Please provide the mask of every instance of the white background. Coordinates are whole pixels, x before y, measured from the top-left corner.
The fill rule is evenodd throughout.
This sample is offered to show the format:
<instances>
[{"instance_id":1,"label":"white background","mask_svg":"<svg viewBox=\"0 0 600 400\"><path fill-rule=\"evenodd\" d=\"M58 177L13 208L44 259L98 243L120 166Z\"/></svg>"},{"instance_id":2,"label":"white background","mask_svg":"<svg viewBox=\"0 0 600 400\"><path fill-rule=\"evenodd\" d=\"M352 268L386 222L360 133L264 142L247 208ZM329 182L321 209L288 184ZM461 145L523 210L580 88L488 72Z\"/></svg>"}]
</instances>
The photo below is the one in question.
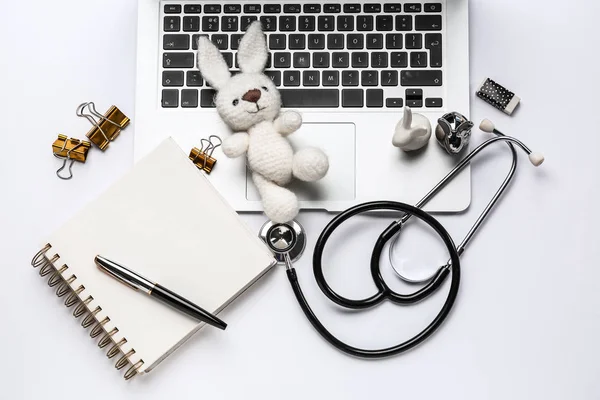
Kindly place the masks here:
<instances>
[{"instance_id":1,"label":"white background","mask_svg":"<svg viewBox=\"0 0 600 400\"><path fill-rule=\"evenodd\" d=\"M54 176L58 161L51 156L50 146L58 132L81 138L89 128L86 121L74 117L76 104L93 99L103 109L114 103L130 116L134 114L136 27L136 1L112 0L0 0L0 129L2 152L0 159L0 262L3 276L0 291L0 399L78 398L81 393L92 399L127 398L361 399L365 398L496 399L600 399L600 344L600 249L596 227L600 221L598 98L600 94L598 59L600 3L593 0L471 1L471 92L486 75L494 78L524 99L514 117L505 116L473 96L471 115L475 121L490 116L501 130L518 137L547 156L542 169L533 169L523 157L513 187L463 257L463 279L456 307L441 330L426 343L407 354L383 361L363 361L340 354L318 337L299 310L282 269L276 269L222 317L231 324L226 333L205 329L151 374L126 383L103 354L28 263L46 236L132 166L133 125L103 154L93 148L88 164L74 166L75 179L65 183ZM368 314L344 313L328 302L317 288L311 270L312 249L318 234L332 216L317 211L300 215L309 235L307 254L296 266L307 297L334 332L356 345L385 346L410 337L434 315L444 293L417 307L400 308L385 304ZM357 220L354 232L335 238L325 260L331 284L346 296L363 297L373 293L366 262L375 236L390 221L383 218L367 224ZM440 218L457 240L465 233L508 169L507 150L501 146L473 163L473 206L463 215ZM259 228L264 219L258 215L244 217L254 230Z\"/></svg>"}]
</instances>

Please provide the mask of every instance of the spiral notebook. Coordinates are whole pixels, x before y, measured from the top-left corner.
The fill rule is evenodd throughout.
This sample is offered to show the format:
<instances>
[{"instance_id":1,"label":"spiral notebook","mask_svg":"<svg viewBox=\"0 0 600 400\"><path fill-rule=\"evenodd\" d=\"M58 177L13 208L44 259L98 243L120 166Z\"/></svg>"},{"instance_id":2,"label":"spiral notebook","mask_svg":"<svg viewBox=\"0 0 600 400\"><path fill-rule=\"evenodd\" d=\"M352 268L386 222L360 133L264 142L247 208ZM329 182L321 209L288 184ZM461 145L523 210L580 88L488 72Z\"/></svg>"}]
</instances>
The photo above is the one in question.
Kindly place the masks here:
<instances>
[{"instance_id":1,"label":"spiral notebook","mask_svg":"<svg viewBox=\"0 0 600 400\"><path fill-rule=\"evenodd\" d=\"M272 267L275 263L273 256L253 231L249 231L236 213L223 199L203 174L171 139L167 139L120 180L52 235L47 244L33 259L32 264L64 300L85 328L90 328L90 335L98 340L98 346L107 349L108 358L115 357L118 370L127 367L125 379L151 370L200 329L203 324L145 295L123 285L95 267L94 257L99 254L118 262L161 284L211 312L218 313Z\"/></svg>"}]
</instances>

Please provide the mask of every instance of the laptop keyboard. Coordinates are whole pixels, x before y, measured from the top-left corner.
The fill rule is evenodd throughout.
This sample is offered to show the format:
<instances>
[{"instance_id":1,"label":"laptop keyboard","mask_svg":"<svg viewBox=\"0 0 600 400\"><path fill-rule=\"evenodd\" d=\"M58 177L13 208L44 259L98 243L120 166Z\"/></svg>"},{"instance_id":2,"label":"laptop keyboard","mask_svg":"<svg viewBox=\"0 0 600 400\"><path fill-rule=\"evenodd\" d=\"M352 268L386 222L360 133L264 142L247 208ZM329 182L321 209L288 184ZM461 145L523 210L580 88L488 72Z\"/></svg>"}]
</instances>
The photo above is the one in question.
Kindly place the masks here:
<instances>
[{"instance_id":1,"label":"laptop keyboard","mask_svg":"<svg viewBox=\"0 0 600 400\"><path fill-rule=\"evenodd\" d=\"M209 3L165 1L161 3L161 24L162 46L160 65L161 108L213 108L214 92L202 77L196 66L197 41L200 36L207 36L221 51L232 72L239 71L236 54L243 33L253 21L260 20L266 35L270 55L265 73L271 78L281 92L283 107L297 108L358 109L393 109L407 105L413 108L443 108L443 49L444 2L412 3L281 3L219 2Z\"/></svg>"}]
</instances>

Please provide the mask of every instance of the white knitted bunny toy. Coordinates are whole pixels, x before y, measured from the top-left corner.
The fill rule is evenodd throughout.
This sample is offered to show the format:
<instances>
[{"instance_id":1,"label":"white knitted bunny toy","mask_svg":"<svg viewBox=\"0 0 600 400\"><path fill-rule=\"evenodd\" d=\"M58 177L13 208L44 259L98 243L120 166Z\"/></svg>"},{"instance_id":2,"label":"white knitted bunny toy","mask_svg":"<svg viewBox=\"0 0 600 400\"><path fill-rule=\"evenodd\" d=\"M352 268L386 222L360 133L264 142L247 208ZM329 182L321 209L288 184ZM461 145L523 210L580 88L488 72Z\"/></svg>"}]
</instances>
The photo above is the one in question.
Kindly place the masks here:
<instances>
[{"instance_id":1,"label":"white knitted bunny toy","mask_svg":"<svg viewBox=\"0 0 600 400\"><path fill-rule=\"evenodd\" d=\"M268 57L265 37L261 29L261 25L259 21L251 24L240 42L237 57L241 72L232 77L224 58L216 47L205 37L200 38L198 44L198 67L203 77L216 91L215 104L222 119L235 133L223 141L223 152L232 159L247 154L248 165L253 172L252 178L260 193L265 213L273 222L284 223L292 220L297 216L299 209L298 199L294 193L283 186L289 183L293 177L308 182L314 182L324 177L329 168L328 157L318 148L305 148L295 153L286 137L300 128L302 121L301 115L294 111L288 111L280 114L281 104L280 94L271 79L263 73Z\"/></svg>"}]
</instances>

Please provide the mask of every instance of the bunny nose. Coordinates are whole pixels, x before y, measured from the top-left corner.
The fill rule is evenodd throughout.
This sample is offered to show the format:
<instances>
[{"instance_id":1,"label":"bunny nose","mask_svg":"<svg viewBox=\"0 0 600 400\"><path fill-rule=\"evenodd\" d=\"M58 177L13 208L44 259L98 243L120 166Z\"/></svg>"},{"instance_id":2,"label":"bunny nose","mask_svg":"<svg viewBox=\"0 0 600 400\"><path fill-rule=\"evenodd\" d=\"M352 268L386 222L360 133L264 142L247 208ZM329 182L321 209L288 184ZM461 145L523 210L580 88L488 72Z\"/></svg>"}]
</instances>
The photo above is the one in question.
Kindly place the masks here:
<instances>
[{"instance_id":1,"label":"bunny nose","mask_svg":"<svg viewBox=\"0 0 600 400\"><path fill-rule=\"evenodd\" d=\"M257 89L252 89L247 92L243 95L242 100L255 103L261 98L261 91Z\"/></svg>"}]
</instances>

